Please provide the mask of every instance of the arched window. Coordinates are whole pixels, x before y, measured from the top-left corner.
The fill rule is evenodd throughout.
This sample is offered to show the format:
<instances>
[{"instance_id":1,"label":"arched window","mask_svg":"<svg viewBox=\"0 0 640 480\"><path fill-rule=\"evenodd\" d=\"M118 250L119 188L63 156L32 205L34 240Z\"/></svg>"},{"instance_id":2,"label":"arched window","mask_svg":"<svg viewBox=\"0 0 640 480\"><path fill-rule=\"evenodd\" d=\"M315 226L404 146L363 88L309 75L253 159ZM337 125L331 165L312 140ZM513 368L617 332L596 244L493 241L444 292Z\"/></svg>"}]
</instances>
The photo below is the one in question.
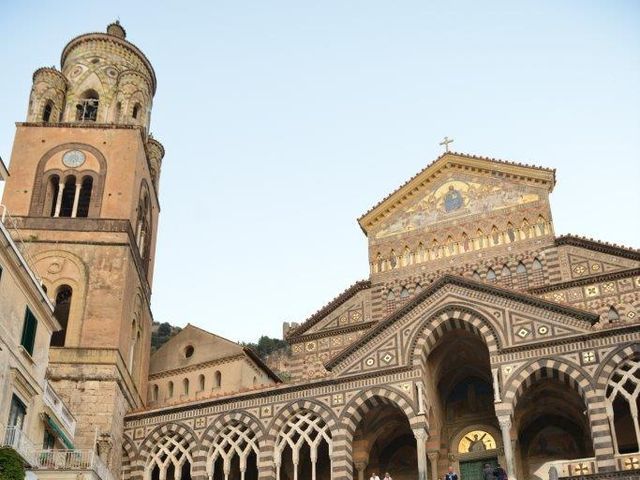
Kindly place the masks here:
<instances>
[{"instance_id":1,"label":"arched window","mask_svg":"<svg viewBox=\"0 0 640 480\"><path fill-rule=\"evenodd\" d=\"M149 270L148 269L150 258L151 232L151 204L148 190L143 186L139 203L136 233L136 239L140 254L142 258L145 271Z\"/></svg>"},{"instance_id":2,"label":"arched window","mask_svg":"<svg viewBox=\"0 0 640 480\"><path fill-rule=\"evenodd\" d=\"M495 245L497 245L501 243L500 240L500 234L496 226L494 224L491 231L492 244Z\"/></svg>"},{"instance_id":3,"label":"arched window","mask_svg":"<svg viewBox=\"0 0 640 480\"><path fill-rule=\"evenodd\" d=\"M43 111L42 121L45 122L50 122L53 109L53 103L50 99L46 104Z\"/></svg>"},{"instance_id":4,"label":"arched window","mask_svg":"<svg viewBox=\"0 0 640 480\"><path fill-rule=\"evenodd\" d=\"M491 282L495 282L497 277L495 271L491 268L488 269L486 276L487 281Z\"/></svg>"},{"instance_id":5,"label":"arched window","mask_svg":"<svg viewBox=\"0 0 640 480\"><path fill-rule=\"evenodd\" d=\"M621 362L613 372L608 380L606 390L607 413L609 418L615 453L637 453L640 446L640 427L636 413L640 402L640 359L636 357Z\"/></svg>"},{"instance_id":6,"label":"arched window","mask_svg":"<svg viewBox=\"0 0 640 480\"><path fill-rule=\"evenodd\" d=\"M620 318L618 313L614 306L610 306L610 307L607 313L607 317L610 323L611 322L615 322L619 321Z\"/></svg>"},{"instance_id":7,"label":"arched window","mask_svg":"<svg viewBox=\"0 0 640 480\"><path fill-rule=\"evenodd\" d=\"M159 388L157 384L154 384L152 388L152 401L158 401L159 393Z\"/></svg>"},{"instance_id":8,"label":"arched window","mask_svg":"<svg viewBox=\"0 0 640 480\"><path fill-rule=\"evenodd\" d=\"M257 378L255 375L253 378L253 385L255 386L257 383Z\"/></svg>"},{"instance_id":9,"label":"arched window","mask_svg":"<svg viewBox=\"0 0 640 480\"><path fill-rule=\"evenodd\" d=\"M116 123L120 120L121 114L122 106L121 102L117 102L114 113L114 122L116 122Z\"/></svg>"},{"instance_id":10,"label":"arched window","mask_svg":"<svg viewBox=\"0 0 640 480\"><path fill-rule=\"evenodd\" d=\"M507 265L504 265L501 271L501 278L502 282L505 286L512 287L511 271Z\"/></svg>"},{"instance_id":11,"label":"arched window","mask_svg":"<svg viewBox=\"0 0 640 480\"><path fill-rule=\"evenodd\" d=\"M191 469L193 464L193 458L191 452L193 446L191 441L180 434L176 432L170 432L163 438L157 442L150 454L145 467L143 478L146 480L190 480L192 477Z\"/></svg>"},{"instance_id":12,"label":"arched window","mask_svg":"<svg viewBox=\"0 0 640 480\"><path fill-rule=\"evenodd\" d=\"M507 236L509 240L509 242L514 242L516 239L514 228L511 222L510 221L507 225Z\"/></svg>"},{"instance_id":13,"label":"arched window","mask_svg":"<svg viewBox=\"0 0 640 480\"><path fill-rule=\"evenodd\" d=\"M43 214L54 217L56 213L56 208L60 185L60 177L57 175L51 175L48 180L46 193L44 205L45 210Z\"/></svg>"},{"instance_id":14,"label":"arched window","mask_svg":"<svg viewBox=\"0 0 640 480\"><path fill-rule=\"evenodd\" d=\"M76 216L79 217L88 217L89 213L89 209L91 200L91 196L93 185L93 178L90 176L85 176L82 180L78 200Z\"/></svg>"},{"instance_id":15,"label":"arched window","mask_svg":"<svg viewBox=\"0 0 640 480\"><path fill-rule=\"evenodd\" d=\"M62 328L60 331L54 332L51 337L50 345L56 347L63 347L65 344L69 316L72 297L72 288L67 285L63 285L58 288L56 295L55 302L54 316L58 321Z\"/></svg>"},{"instance_id":16,"label":"arched window","mask_svg":"<svg viewBox=\"0 0 640 480\"><path fill-rule=\"evenodd\" d=\"M481 279L481 278L478 272L476 271L475 270L472 274L472 278L477 281L480 281Z\"/></svg>"},{"instance_id":17,"label":"arched window","mask_svg":"<svg viewBox=\"0 0 640 480\"><path fill-rule=\"evenodd\" d=\"M76 178L73 174L65 178L65 180L61 197L61 202L59 214L58 216L63 217L71 217L73 212L76 188Z\"/></svg>"},{"instance_id":18,"label":"arched window","mask_svg":"<svg viewBox=\"0 0 640 480\"><path fill-rule=\"evenodd\" d=\"M184 395L188 395L189 393L189 381L186 377L184 380L183 378L183 393Z\"/></svg>"},{"instance_id":19,"label":"arched window","mask_svg":"<svg viewBox=\"0 0 640 480\"><path fill-rule=\"evenodd\" d=\"M168 397L173 397L174 391L174 385L172 381L169 381L168 384Z\"/></svg>"},{"instance_id":20,"label":"arched window","mask_svg":"<svg viewBox=\"0 0 640 480\"><path fill-rule=\"evenodd\" d=\"M216 371L214 377L214 386L217 388L221 387L222 380L222 376L220 371Z\"/></svg>"},{"instance_id":21,"label":"arched window","mask_svg":"<svg viewBox=\"0 0 640 480\"><path fill-rule=\"evenodd\" d=\"M410 294L407 288L406 287L402 287L400 294L400 298L406 298L410 296Z\"/></svg>"},{"instance_id":22,"label":"arched window","mask_svg":"<svg viewBox=\"0 0 640 480\"><path fill-rule=\"evenodd\" d=\"M133 373L134 359L138 340L139 336L138 331L136 320L134 319L131 323L130 339L129 354L129 360L128 358L129 366L129 370L132 375Z\"/></svg>"},{"instance_id":23,"label":"arched window","mask_svg":"<svg viewBox=\"0 0 640 480\"><path fill-rule=\"evenodd\" d=\"M527 269L523 263L519 262L516 268L516 287L520 289L524 289L528 287Z\"/></svg>"},{"instance_id":24,"label":"arched window","mask_svg":"<svg viewBox=\"0 0 640 480\"><path fill-rule=\"evenodd\" d=\"M387 293L387 300L393 300L395 299L395 295L392 289L389 289Z\"/></svg>"},{"instance_id":25,"label":"arched window","mask_svg":"<svg viewBox=\"0 0 640 480\"><path fill-rule=\"evenodd\" d=\"M199 377L199 391L204 391L205 387L205 376L202 374L200 374Z\"/></svg>"},{"instance_id":26,"label":"arched window","mask_svg":"<svg viewBox=\"0 0 640 480\"><path fill-rule=\"evenodd\" d=\"M138 119L138 117L140 113L141 105L138 103L137 103L133 106L132 115L133 119Z\"/></svg>"},{"instance_id":27,"label":"arched window","mask_svg":"<svg viewBox=\"0 0 640 480\"><path fill-rule=\"evenodd\" d=\"M539 286L543 284L544 280L542 267L542 263L537 259L539 258L534 258L532 263L531 274L531 284L534 286Z\"/></svg>"},{"instance_id":28,"label":"arched window","mask_svg":"<svg viewBox=\"0 0 640 480\"><path fill-rule=\"evenodd\" d=\"M99 102L99 95L93 90L87 90L81 97L76 105L76 121L86 121L95 122L97 118Z\"/></svg>"}]
</instances>

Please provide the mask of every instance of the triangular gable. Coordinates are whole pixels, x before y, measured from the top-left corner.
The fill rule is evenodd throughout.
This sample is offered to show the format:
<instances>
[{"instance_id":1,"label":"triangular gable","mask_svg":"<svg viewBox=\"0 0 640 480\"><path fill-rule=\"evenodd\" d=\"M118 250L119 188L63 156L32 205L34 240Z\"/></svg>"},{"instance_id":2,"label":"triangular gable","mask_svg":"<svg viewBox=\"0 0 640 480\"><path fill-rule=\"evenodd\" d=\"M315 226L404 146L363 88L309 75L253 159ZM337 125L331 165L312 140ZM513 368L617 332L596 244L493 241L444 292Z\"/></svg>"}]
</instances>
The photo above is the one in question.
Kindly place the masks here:
<instances>
[{"instance_id":1,"label":"triangular gable","mask_svg":"<svg viewBox=\"0 0 640 480\"><path fill-rule=\"evenodd\" d=\"M474 197L480 195L489 203L496 203L491 197L491 192L482 191L483 185L471 185L463 180L457 189L455 184L443 185L442 178L448 172L457 171L464 175L486 175L498 178L503 182L515 182L524 187L529 187L529 191L516 192L502 189L501 194L526 196L532 200L536 189L551 193L555 183L555 170L471 155L447 152L433 162L359 218L358 222L365 233L369 236L372 230L379 231L381 223L390 223L390 218L394 213L415 205L420 198L433 208L435 202L442 202L445 194L432 198L438 189L452 190L451 205L463 203L460 190L471 189ZM510 202L522 200L515 197L511 200L504 199L507 206ZM467 200L467 204L475 205L479 202ZM425 207L424 212L430 211Z\"/></svg>"},{"instance_id":2,"label":"triangular gable","mask_svg":"<svg viewBox=\"0 0 640 480\"><path fill-rule=\"evenodd\" d=\"M369 281L359 281L349 287L297 327L293 328L286 332L285 337L288 342L295 342L305 335L338 329L364 322L369 319L370 315L369 289L371 285Z\"/></svg>"},{"instance_id":3,"label":"triangular gable","mask_svg":"<svg viewBox=\"0 0 640 480\"><path fill-rule=\"evenodd\" d=\"M617 272L640 267L640 251L635 249L572 235L566 235L556 238L555 243L559 251L559 256L563 257L568 267L571 280Z\"/></svg>"},{"instance_id":4,"label":"triangular gable","mask_svg":"<svg viewBox=\"0 0 640 480\"><path fill-rule=\"evenodd\" d=\"M172 337L155 352L151 355L149 370L149 375L165 371L177 369L240 355L244 355L244 348L236 343L192 325L188 325ZM189 346L194 347L191 356L186 356L186 350Z\"/></svg>"},{"instance_id":5,"label":"triangular gable","mask_svg":"<svg viewBox=\"0 0 640 480\"><path fill-rule=\"evenodd\" d=\"M490 329L495 349L500 349L530 345L540 342L587 333L598 319L597 315L519 292L452 275L445 275L424 290L405 306L382 321L359 341L346 349L324 366L338 375L350 375L385 368L401 367L410 364L411 346L419 332L446 317L445 311L469 318L476 312L491 324L484 327Z\"/></svg>"}]
</instances>

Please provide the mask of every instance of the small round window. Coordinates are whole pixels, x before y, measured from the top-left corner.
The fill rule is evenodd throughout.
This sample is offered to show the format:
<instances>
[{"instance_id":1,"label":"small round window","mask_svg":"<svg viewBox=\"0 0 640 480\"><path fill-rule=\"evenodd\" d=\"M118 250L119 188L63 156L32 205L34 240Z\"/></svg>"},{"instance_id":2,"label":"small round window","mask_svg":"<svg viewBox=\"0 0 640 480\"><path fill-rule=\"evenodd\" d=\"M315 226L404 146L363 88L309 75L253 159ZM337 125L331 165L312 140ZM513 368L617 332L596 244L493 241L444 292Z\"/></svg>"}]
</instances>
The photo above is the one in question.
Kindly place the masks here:
<instances>
[{"instance_id":1,"label":"small round window","mask_svg":"<svg viewBox=\"0 0 640 480\"><path fill-rule=\"evenodd\" d=\"M184 352L186 358L190 358L193 355L194 351L194 347L191 345L190 345L186 347Z\"/></svg>"}]
</instances>

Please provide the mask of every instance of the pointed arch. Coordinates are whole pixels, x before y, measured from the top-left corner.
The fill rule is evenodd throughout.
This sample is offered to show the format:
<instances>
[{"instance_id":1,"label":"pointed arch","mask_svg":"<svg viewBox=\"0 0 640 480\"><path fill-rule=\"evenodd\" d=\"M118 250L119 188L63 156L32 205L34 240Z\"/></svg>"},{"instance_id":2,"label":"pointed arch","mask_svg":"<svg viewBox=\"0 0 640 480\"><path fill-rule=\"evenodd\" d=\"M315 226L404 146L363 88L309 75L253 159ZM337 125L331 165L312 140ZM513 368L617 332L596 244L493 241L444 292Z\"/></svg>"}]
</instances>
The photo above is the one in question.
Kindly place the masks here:
<instances>
[{"instance_id":1,"label":"pointed arch","mask_svg":"<svg viewBox=\"0 0 640 480\"><path fill-rule=\"evenodd\" d=\"M163 468L168 468L171 461L175 468L175 464L184 465L187 460L189 460L192 471L199 466L193 463L193 453L198 451L200 446L197 435L189 426L181 423L174 423L170 422L157 427L148 434L142 443L139 450L139 456L140 462L135 469L134 478L144 475L144 480L149 480L151 477L151 472L156 466L163 465ZM163 452L168 455L173 452L173 458L169 458L167 462L163 461L161 457ZM199 465L202 469L205 465Z\"/></svg>"}]
</instances>

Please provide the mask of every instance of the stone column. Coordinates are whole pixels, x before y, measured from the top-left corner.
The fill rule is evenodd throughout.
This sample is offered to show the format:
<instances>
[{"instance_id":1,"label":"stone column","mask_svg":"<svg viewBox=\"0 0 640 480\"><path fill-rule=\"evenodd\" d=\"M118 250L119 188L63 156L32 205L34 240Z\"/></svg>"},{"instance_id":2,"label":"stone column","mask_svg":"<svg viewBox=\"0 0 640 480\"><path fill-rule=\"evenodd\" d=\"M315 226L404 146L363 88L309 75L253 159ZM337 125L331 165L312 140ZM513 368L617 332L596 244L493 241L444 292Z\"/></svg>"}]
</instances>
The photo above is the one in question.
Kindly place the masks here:
<instances>
[{"instance_id":1,"label":"stone column","mask_svg":"<svg viewBox=\"0 0 640 480\"><path fill-rule=\"evenodd\" d=\"M64 188L64 183L60 183L59 185L57 198L56 199L56 204L54 213L54 217L59 217L60 213L63 194Z\"/></svg>"},{"instance_id":2,"label":"stone column","mask_svg":"<svg viewBox=\"0 0 640 480\"><path fill-rule=\"evenodd\" d=\"M365 462L358 462L354 464L357 471L358 476L358 480L365 480L365 471L368 464Z\"/></svg>"},{"instance_id":3,"label":"stone column","mask_svg":"<svg viewBox=\"0 0 640 480\"><path fill-rule=\"evenodd\" d=\"M418 472L418 480L427 480L427 464L426 445L426 441L428 437L427 431L423 428L412 429L416 440L417 450Z\"/></svg>"},{"instance_id":4,"label":"stone column","mask_svg":"<svg viewBox=\"0 0 640 480\"><path fill-rule=\"evenodd\" d=\"M516 475L513 448L511 440L511 433L512 421L510 416L500 416L498 419L501 431L506 463L508 479L513 480L517 480Z\"/></svg>"},{"instance_id":5,"label":"stone column","mask_svg":"<svg viewBox=\"0 0 640 480\"><path fill-rule=\"evenodd\" d=\"M75 186L75 190L74 199L71 217L75 218L77 215L77 210L78 206L81 187L81 184L76 184Z\"/></svg>"},{"instance_id":6,"label":"stone column","mask_svg":"<svg viewBox=\"0 0 640 480\"><path fill-rule=\"evenodd\" d=\"M498 368L494 368L493 370L492 368L493 385L494 393L494 402L496 403L501 402L500 388L499 377L499 370Z\"/></svg>"},{"instance_id":7,"label":"stone column","mask_svg":"<svg viewBox=\"0 0 640 480\"><path fill-rule=\"evenodd\" d=\"M438 478L438 465L439 453L438 451L428 452L428 458L431 464L431 472L432 480L437 480Z\"/></svg>"}]
</instances>

